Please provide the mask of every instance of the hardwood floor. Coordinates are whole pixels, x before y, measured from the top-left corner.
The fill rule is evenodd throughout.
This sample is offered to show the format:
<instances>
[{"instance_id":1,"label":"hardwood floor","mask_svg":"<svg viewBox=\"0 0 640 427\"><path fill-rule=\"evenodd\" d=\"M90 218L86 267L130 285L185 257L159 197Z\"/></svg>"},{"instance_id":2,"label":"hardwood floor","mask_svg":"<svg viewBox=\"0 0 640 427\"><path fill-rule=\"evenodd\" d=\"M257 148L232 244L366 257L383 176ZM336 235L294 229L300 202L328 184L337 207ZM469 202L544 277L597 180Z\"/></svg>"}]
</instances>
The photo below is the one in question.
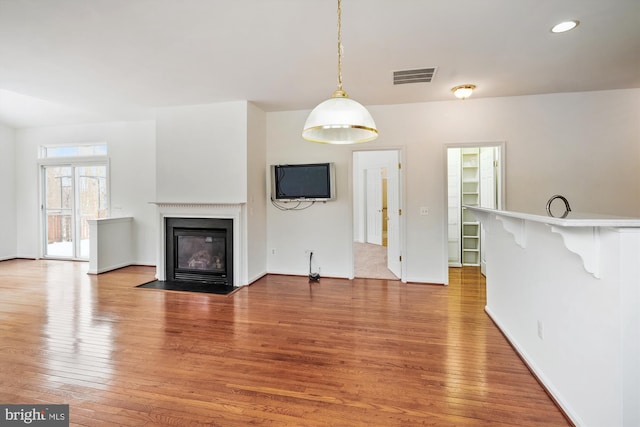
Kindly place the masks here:
<instances>
[{"instance_id":1,"label":"hardwood floor","mask_svg":"<svg viewBox=\"0 0 640 427\"><path fill-rule=\"evenodd\" d=\"M446 425L543 426L568 425L566 420L484 312L484 283L477 269L452 269L450 287L368 279L345 280L322 278L319 283L309 284L306 277L268 276L230 296L173 292L134 288L154 277L154 267L130 267L97 276L86 275L87 263L15 260L0 262L0 404L70 404L70 425L105 426L248 426L395 426Z\"/></svg>"}]
</instances>

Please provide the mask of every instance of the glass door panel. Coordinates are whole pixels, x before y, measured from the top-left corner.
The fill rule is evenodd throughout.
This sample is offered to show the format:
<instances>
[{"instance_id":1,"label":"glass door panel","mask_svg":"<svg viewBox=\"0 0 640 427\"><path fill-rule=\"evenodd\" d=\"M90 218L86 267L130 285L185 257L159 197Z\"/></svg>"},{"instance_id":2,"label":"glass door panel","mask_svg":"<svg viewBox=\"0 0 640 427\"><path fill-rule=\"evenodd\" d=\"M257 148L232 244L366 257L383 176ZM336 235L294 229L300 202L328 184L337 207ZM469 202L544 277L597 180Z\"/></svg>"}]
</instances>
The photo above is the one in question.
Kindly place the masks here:
<instances>
[{"instance_id":1,"label":"glass door panel","mask_svg":"<svg viewBox=\"0 0 640 427\"><path fill-rule=\"evenodd\" d=\"M44 205L46 219L45 224L46 245L45 246L45 256L60 257L73 257L74 253L73 240L73 212L74 200L73 177L73 168L69 166L44 167L45 175L45 207Z\"/></svg>"},{"instance_id":2,"label":"glass door panel","mask_svg":"<svg viewBox=\"0 0 640 427\"><path fill-rule=\"evenodd\" d=\"M88 219L94 219L105 218L108 214L108 210L106 180L106 166L83 166L76 168L77 198L78 202L78 220L76 226L76 234L79 238L77 242L77 258L89 259L89 226Z\"/></svg>"}]
</instances>

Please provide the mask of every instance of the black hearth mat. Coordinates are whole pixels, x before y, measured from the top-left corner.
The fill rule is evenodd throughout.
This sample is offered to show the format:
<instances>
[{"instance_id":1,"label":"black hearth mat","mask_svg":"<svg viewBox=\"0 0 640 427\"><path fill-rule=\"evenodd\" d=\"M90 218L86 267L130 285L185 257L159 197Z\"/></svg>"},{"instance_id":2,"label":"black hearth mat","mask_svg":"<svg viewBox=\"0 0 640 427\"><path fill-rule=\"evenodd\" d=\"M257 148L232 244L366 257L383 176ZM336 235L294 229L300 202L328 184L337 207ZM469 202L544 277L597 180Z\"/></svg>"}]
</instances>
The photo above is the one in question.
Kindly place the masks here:
<instances>
[{"instance_id":1,"label":"black hearth mat","mask_svg":"<svg viewBox=\"0 0 640 427\"><path fill-rule=\"evenodd\" d=\"M140 288L147 288L163 290L181 291L205 293L224 295L228 295L238 288L232 286L220 284L214 284L194 282L166 281L160 281L156 280L151 282L136 286Z\"/></svg>"}]
</instances>

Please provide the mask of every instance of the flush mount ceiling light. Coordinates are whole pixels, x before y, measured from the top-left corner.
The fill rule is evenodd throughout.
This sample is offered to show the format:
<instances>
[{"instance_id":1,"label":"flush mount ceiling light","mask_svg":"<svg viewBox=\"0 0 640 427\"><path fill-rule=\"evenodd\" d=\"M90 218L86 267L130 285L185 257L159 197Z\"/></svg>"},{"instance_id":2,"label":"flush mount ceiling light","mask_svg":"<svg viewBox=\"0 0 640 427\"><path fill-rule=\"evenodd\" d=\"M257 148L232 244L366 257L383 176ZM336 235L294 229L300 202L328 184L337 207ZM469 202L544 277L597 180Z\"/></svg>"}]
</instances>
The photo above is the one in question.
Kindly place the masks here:
<instances>
[{"instance_id":1,"label":"flush mount ceiling light","mask_svg":"<svg viewBox=\"0 0 640 427\"><path fill-rule=\"evenodd\" d=\"M476 86L472 84L466 84L464 85L459 85L452 88L451 90L457 98L461 99L465 99L472 95L473 90L475 90Z\"/></svg>"},{"instance_id":2,"label":"flush mount ceiling light","mask_svg":"<svg viewBox=\"0 0 640 427\"><path fill-rule=\"evenodd\" d=\"M572 20L570 21L566 21L559 23L552 27L551 32L556 33L561 33L569 31L575 28L579 23L580 22L576 20Z\"/></svg>"},{"instance_id":3,"label":"flush mount ceiling light","mask_svg":"<svg viewBox=\"0 0 640 427\"><path fill-rule=\"evenodd\" d=\"M306 121L302 135L304 139L313 142L333 144L351 144L371 141L377 138L378 132L374 121L366 108L356 101L349 98L342 86L342 54L343 48L341 38L341 0L338 1L337 15L338 19L337 31L338 39L338 86L331 98L321 103L311 112Z\"/></svg>"}]
</instances>

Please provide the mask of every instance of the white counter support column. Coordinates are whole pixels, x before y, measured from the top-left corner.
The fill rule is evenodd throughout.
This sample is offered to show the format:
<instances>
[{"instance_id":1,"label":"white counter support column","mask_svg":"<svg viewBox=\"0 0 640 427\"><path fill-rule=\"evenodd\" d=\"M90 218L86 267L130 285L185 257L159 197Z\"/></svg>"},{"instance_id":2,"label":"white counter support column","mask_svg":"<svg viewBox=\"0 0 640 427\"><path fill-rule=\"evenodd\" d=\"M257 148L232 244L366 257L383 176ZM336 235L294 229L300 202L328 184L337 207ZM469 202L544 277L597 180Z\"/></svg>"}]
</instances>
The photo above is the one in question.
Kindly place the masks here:
<instances>
[{"instance_id":1,"label":"white counter support column","mask_svg":"<svg viewBox=\"0 0 640 427\"><path fill-rule=\"evenodd\" d=\"M88 220L90 231L90 245L89 274L98 274L130 265L133 263L133 250L132 246L133 226L133 217L121 217L119 218L106 218L102 219Z\"/></svg>"},{"instance_id":2,"label":"white counter support column","mask_svg":"<svg viewBox=\"0 0 640 427\"><path fill-rule=\"evenodd\" d=\"M639 426L640 420L640 219L609 218L579 214L574 218L560 218L471 207L467 207L485 227L486 235L483 247L487 262L487 312L571 419L579 426Z\"/></svg>"}]
</instances>

